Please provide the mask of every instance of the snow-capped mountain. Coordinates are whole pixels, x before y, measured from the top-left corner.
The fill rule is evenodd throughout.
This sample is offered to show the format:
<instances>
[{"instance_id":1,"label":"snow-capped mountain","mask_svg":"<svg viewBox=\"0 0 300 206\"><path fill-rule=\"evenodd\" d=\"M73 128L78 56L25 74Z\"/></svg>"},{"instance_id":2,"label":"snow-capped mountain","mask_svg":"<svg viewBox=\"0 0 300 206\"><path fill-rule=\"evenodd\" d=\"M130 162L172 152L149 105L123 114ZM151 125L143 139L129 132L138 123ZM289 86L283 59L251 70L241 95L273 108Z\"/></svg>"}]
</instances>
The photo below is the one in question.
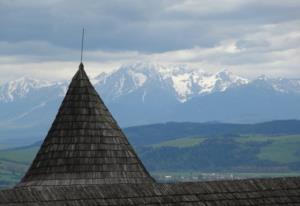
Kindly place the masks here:
<instances>
[{"instance_id":1,"label":"snow-capped mountain","mask_svg":"<svg viewBox=\"0 0 300 206\"><path fill-rule=\"evenodd\" d=\"M153 86L158 87L163 90L167 88L168 86L167 82L163 79L161 74L159 70L161 66L160 65L140 63L134 63L136 64L125 65L121 66L118 70L108 75L103 74L98 77L99 81L95 86L107 100L111 101L115 101L117 99L140 90L146 91L153 88ZM157 85L152 85L154 83Z\"/></svg>"},{"instance_id":2,"label":"snow-capped mountain","mask_svg":"<svg viewBox=\"0 0 300 206\"><path fill-rule=\"evenodd\" d=\"M269 78L266 76L261 76L256 79L252 81L252 83L258 86L263 86L268 87L272 90L274 90L283 93L296 94L300 94L300 80L298 79L293 79L281 78L273 79Z\"/></svg>"},{"instance_id":3,"label":"snow-capped mountain","mask_svg":"<svg viewBox=\"0 0 300 206\"><path fill-rule=\"evenodd\" d=\"M9 102L16 101L19 99L25 98L36 92L49 88L56 88L60 87L60 91L58 91L57 95L60 96L64 95L66 89L66 85L64 83L60 82L52 82L41 80L37 80L32 78L26 77L21 77L21 78L11 81L1 86L0 87L0 102Z\"/></svg>"},{"instance_id":4,"label":"snow-capped mountain","mask_svg":"<svg viewBox=\"0 0 300 206\"><path fill-rule=\"evenodd\" d=\"M251 81L247 79L234 74L227 70L223 70L217 73L212 74L198 68L192 68L185 65L175 65L167 66L151 63L138 62L131 64L123 65L118 69L111 73L101 73L95 78L91 80L97 89L109 101L117 101L117 99L143 89L142 100L147 94L147 90L151 90L154 86L173 95L179 102L183 103L195 97L207 95L218 92L224 92L231 89L251 84L261 87L269 88L282 93L300 93L300 80L294 79L271 79L265 76L261 76L256 79ZM26 77L23 77L0 86L0 102L12 102L35 94L46 89L51 89L55 88L59 90L54 96L63 96L66 91L67 82L52 82L34 79Z\"/></svg>"},{"instance_id":5,"label":"snow-capped mountain","mask_svg":"<svg viewBox=\"0 0 300 206\"><path fill-rule=\"evenodd\" d=\"M200 95L205 95L216 92L223 92L228 89L248 83L248 80L233 74L226 70L224 70L216 74L212 74L206 73L201 70L194 69L192 70L186 69L186 67L178 66L180 67L172 67L175 69L170 72L166 78L171 80L173 88L175 89L178 98L181 102L185 102L194 97Z\"/></svg>"},{"instance_id":6,"label":"snow-capped mountain","mask_svg":"<svg viewBox=\"0 0 300 206\"><path fill-rule=\"evenodd\" d=\"M23 128L23 129L27 128L32 131L25 132L24 134L28 138L33 138L30 136L34 136L35 130L41 131L40 128L45 132L46 127L53 118L53 116L57 110L59 104L66 91L67 86L67 82L51 82L33 79L31 78L24 77L22 78L8 82L0 86L0 139L5 137L9 139L19 135L15 134L19 132L18 129ZM8 134L3 133L3 130L10 131ZM24 132L19 133L23 135Z\"/></svg>"},{"instance_id":7,"label":"snow-capped mountain","mask_svg":"<svg viewBox=\"0 0 300 206\"><path fill-rule=\"evenodd\" d=\"M278 119L300 119L300 80L279 78L274 80L263 75L251 81L225 70L215 73L209 73L197 68L192 68L185 65L177 65L165 66L152 63L137 62L137 63L124 65L110 73L102 73L91 80L97 90L122 127L126 126L171 121L190 121L257 122ZM23 136L35 138L43 136L55 115L65 93L68 82L51 82L26 78L19 79L0 85L0 138L6 138Z\"/></svg>"},{"instance_id":8,"label":"snow-capped mountain","mask_svg":"<svg viewBox=\"0 0 300 206\"><path fill-rule=\"evenodd\" d=\"M184 65L175 65L167 67L158 64L138 62L133 64L125 65L121 66L120 69L109 75L104 74L97 77L99 80L96 87L105 95L109 95L109 97L107 98L116 99L121 96L134 92L143 88L145 92L144 96L151 83L155 83L162 90L169 90L169 92L175 95L180 102L185 102L194 97L200 95L204 95L215 92L223 92L231 88L246 84L250 81L246 79L233 74L226 70L224 70L218 73L214 74L207 73L197 68L191 68Z\"/></svg>"}]
</instances>

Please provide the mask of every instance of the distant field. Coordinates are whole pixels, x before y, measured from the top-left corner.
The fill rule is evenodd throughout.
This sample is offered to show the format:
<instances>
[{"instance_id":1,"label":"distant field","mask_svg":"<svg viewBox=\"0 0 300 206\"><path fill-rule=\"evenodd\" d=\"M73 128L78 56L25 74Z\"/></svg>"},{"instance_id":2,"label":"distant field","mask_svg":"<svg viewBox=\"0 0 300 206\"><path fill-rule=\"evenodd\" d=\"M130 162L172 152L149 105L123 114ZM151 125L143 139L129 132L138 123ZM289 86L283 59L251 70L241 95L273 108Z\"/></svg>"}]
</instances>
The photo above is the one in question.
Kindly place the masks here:
<instances>
[{"instance_id":1,"label":"distant field","mask_svg":"<svg viewBox=\"0 0 300 206\"><path fill-rule=\"evenodd\" d=\"M156 148L165 147L175 147L180 148L191 147L201 143L202 142L207 138L195 137L188 137L186 138L180 138L173 140L161 142L162 143L152 145L152 147Z\"/></svg>"},{"instance_id":2,"label":"distant field","mask_svg":"<svg viewBox=\"0 0 300 206\"><path fill-rule=\"evenodd\" d=\"M8 150L4 150L0 151L0 188L5 187L9 187L17 183L22 177L23 176L38 150L38 146L35 146L31 147L27 147L15 149Z\"/></svg>"},{"instance_id":3,"label":"distant field","mask_svg":"<svg viewBox=\"0 0 300 206\"><path fill-rule=\"evenodd\" d=\"M234 138L234 140L241 144L241 147L243 144L260 143L266 143L266 146L262 147L260 151L256 155L259 159L264 160L269 160L274 162L283 163L291 163L300 161L300 135L276 136L251 135L250 135L248 136L243 136ZM175 140L165 141L158 144L151 145L154 148L168 147L181 148L185 148L194 146L199 145L208 138L202 137L187 137L185 138L180 138Z\"/></svg>"},{"instance_id":4,"label":"distant field","mask_svg":"<svg viewBox=\"0 0 300 206\"><path fill-rule=\"evenodd\" d=\"M130 129L127 135L130 141L134 146L139 156L151 174L160 178L166 176L186 177L183 181L195 181L188 177L201 176L202 180L208 178L243 178L266 177L291 176L300 176L300 134L294 134L298 131L292 129L293 134L283 134L283 130L278 131L273 129L274 126L270 123L265 125L261 124L253 129L244 126L238 127L235 125L222 125L217 127L213 124L207 124L200 128L196 124L182 123L184 130L177 132L174 131L182 126L180 123L173 124L165 124L150 126L143 126ZM7 187L12 185L19 181L24 174L39 148L39 143L30 146L11 149L2 149L0 144L0 187ZM262 134L253 132L255 130L263 132ZM289 126L285 131L290 131ZM175 130L171 129L175 126ZM4 144L2 148L6 148Z\"/></svg>"},{"instance_id":5,"label":"distant field","mask_svg":"<svg viewBox=\"0 0 300 206\"><path fill-rule=\"evenodd\" d=\"M15 184L19 181L26 171L26 170L28 167L28 165L27 164L23 164L0 160L0 188L9 187Z\"/></svg>"},{"instance_id":6,"label":"distant field","mask_svg":"<svg viewBox=\"0 0 300 206\"><path fill-rule=\"evenodd\" d=\"M10 150L6 150L0 151L0 160L4 160L13 162L18 163L30 164L32 160L37 152L39 148L38 146L34 146L32 147L27 147L15 149Z\"/></svg>"},{"instance_id":7,"label":"distant field","mask_svg":"<svg viewBox=\"0 0 300 206\"><path fill-rule=\"evenodd\" d=\"M268 160L280 163L291 163L300 161L300 135L278 136L265 136L257 135L255 136L249 136L241 138L238 138L237 142L238 141L242 143L261 142L266 142L266 143L270 142L271 143L262 148L258 154L257 155L258 158L264 160Z\"/></svg>"}]
</instances>

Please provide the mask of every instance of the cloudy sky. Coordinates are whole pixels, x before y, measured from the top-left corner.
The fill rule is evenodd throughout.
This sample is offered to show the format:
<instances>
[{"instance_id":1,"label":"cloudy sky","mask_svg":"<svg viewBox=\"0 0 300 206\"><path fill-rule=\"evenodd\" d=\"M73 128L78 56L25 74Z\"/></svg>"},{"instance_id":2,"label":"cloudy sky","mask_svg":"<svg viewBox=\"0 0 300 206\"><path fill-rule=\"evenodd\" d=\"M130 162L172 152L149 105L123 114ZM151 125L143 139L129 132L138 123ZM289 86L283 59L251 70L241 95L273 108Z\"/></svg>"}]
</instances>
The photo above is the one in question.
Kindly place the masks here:
<instances>
[{"instance_id":1,"label":"cloudy sky","mask_svg":"<svg viewBox=\"0 0 300 206\"><path fill-rule=\"evenodd\" d=\"M69 79L77 69L80 58L80 43L82 26L86 28L86 38L84 60L86 69L91 76L117 68L122 64L138 61L151 61L163 64L187 64L211 72L215 72L225 68L240 75L251 78L264 74L274 77L300 78L300 0L294 0L159 0L56 0L0 0L0 83L23 76L30 76L52 80Z\"/></svg>"}]
</instances>

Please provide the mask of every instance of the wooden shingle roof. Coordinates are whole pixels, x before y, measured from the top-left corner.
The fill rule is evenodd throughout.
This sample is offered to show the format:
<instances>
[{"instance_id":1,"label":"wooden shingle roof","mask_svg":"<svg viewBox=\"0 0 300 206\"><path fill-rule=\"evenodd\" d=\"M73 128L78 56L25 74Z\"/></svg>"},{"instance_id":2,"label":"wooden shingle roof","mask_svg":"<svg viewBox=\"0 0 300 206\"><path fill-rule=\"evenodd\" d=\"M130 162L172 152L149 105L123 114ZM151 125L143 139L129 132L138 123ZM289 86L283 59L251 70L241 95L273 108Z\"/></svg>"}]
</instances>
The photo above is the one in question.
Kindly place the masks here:
<instances>
[{"instance_id":1,"label":"wooden shingle roof","mask_svg":"<svg viewBox=\"0 0 300 206\"><path fill-rule=\"evenodd\" d=\"M54 122L37 155L27 173L18 185L14 188L0 191L0 205L7 206L114 206L136 206L140 205L157 206L193 206L254 205L300 205L300 177L285 178L220 181L191 183L160 184L155 182L146 170L120 128L89 81L81 63L79 69L74 76Z\"/></svg>"},{"instance_id":2,"label":"wooden shingle roof","mask_svg":"<svg viewBox=\"0 0 300 206\"><path fill-rule=\"evenodd\" d=\"M68 90L52 126L30 168L18 186L47 185L67 185L100 184L133 183L144 183L153 181L120 128L90 82L88 77L85 72L83 64L81 63L78 70L69 86Z\"/></svg>"},{"instance_id":3,"label":"wooden shingle roof","mask_svg":"<svg viewBox=\"0 0 300 206\"><path fill-rule=\"evenodd\" d=\"M215 206L234 205L239 206L262 205L288 205L293 206L300 205L300 178L277 178L275 179L259 179L231 181L220 181L192 183L158 184L124 184L69 186L20 187L15 189L0 191L0 205L11 206L27 206L31 205L54 206L136 206L141 205L156 206L160 205L165 206Z\"/></svg>"}]
</instances>

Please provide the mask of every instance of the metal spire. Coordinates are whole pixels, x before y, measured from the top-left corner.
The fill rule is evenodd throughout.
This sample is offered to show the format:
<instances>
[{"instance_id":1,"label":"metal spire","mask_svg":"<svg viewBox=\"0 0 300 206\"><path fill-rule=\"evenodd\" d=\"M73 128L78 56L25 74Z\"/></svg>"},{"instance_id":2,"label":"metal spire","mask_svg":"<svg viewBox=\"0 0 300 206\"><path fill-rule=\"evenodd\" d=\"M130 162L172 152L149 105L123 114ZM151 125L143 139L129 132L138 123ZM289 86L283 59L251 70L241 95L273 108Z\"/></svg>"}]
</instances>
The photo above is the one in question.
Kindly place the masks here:
<instances>
[{"instance_id":1,"label":"metal spire","mask_svg":"<svg viewBox=\"0 0 300 206\"><path fill-rule=\"evenodd\" d=\"M83 50L84 38L84 27L82 31L82 35L81 48L81 61L80 62L82 63L83 54Z\"/></svg>"}]
</instances>

